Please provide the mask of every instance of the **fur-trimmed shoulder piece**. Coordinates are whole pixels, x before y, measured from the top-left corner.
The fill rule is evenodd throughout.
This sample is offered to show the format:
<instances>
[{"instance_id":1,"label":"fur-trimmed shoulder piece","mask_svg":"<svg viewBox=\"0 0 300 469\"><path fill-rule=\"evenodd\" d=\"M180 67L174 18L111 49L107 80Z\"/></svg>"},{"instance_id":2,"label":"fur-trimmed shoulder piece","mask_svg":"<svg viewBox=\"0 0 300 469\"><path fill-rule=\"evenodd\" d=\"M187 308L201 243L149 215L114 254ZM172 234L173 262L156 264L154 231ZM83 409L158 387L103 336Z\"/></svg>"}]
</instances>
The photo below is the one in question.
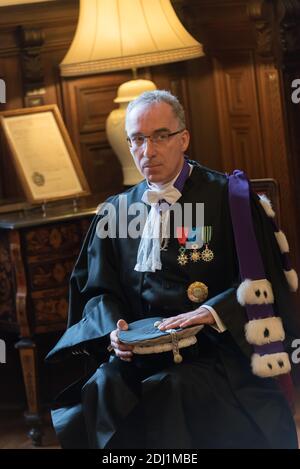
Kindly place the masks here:
<instances>
[{"instance_id":1,"label":"fur-trimmed shoulder piece","mask_svg":"<svg viewBox=\"0 0 300 469\"><path fill-rule=\"evenodd\" d=\"M280 231L274 232L274 234L275 236L279 247L282 254L283 253L288 253L289 251L289 245L286 237L282 230L278 230Z\"/></svg>"},{"instance_id":2,"label":"fur-trimmed shoulder piece","mask_svg":"<svg viewBox=\"0 0 300 469\"><path fill-rule=\"evenodd\" d=\"M295 270L293 269L292 269L288 271L284 270L284 273L288 284L290 289L292 292L296 292L298 289L298 276Z\"/></svg>"},{"instance_id":3,"label":"fur-trimmed shoulder piece","mask_svg":"<svg viewBox=\"0 0 300 469\"><path fill-rule=\"evenodd\" d=\"M238 257L242 282L237 290L237 299L240 305L245 306L248 320L245 326L246 341L253 346L254 350L251 361L253 374L262 377L271 377L285 374L290 372L291 366L288 355L284 350L284 342L285 335L281 319L274 315L273 303L274 297L272 286L267 277L258 242L255 236L255 229L253 215L249 201L249 180L243 171L236 170L229 178L229 200ZM281 252L281 266L288 269L290 265L288 257L288 244L284 235L278 228L274 219L275 213L268 198L264 195L259 195L259 202L269 220L262 220L266 227L266 235L265 243L273 242L275 236ZM243 213L243 221L241 224L241 213Z\"/></svg>"},{"instance_id":4,"label":"fur-trimmed shoulder piece","mask_svg":"<svg viewBox=\"0 0 300 469\"><path fill-rule=\"evenodd\" d=\"M237 290L237 299L239 303L243 306L248 305L253 305L272 304L274 301L274 297L272 288L271 284L267 279L255 280L245 279L240 285Z\"/></svg>"},{"instance_id":5,"label":"fur-trimmed shoulder piece","mask_svg":"<svg viewBox=\"0 0 300 469\"><path fill-rule=\"evenodd\" d=\"M245 330L247 342L254 345L263 345L278 341L283 341L285 338L285 333L283 327L281 317L267 317L269 318L250 320L245 326Z\"/></svg>"},{"instance_id":6,"label":"fur-trimmed shoulder piece","mask_svg":"<svg viewBox=\"0 0 300 469\"><path fill-rule=\"evenodd\" d=\"M259 197L260 203L264 209L266 214L270 217L273 218L275 217L275 213L272 207L271 202L265 194L259 194Z\"/></svg>"},{"instance_id":7,"label":"fur-trimmed shoulder piece","mask_svg":"<svg viewBox=\"0 0 300 469\"><path fill-rule=\"evenodd\" d=\"M278 353L261 355L257 354L253 354L251 362L252 369L254 374L261 377L270 377L277 376L283 374L290 373L291 367L288 354L285 352L280 352Z\"/></svg>"}]
</instances>

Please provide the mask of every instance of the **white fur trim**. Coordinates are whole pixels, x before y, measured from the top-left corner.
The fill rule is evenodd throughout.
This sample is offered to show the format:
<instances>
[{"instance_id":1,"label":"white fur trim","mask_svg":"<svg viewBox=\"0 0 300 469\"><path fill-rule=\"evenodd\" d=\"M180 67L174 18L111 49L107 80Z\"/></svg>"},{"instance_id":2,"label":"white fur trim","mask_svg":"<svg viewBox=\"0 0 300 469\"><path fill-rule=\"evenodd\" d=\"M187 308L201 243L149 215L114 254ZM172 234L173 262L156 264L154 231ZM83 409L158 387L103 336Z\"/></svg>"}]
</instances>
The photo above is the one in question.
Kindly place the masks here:
<instances>
[{"instance_id":1,"label":"white fur trim","mask_svg":"<svg viewBox=\"0 0 300 469\"><path fill-rule=\"evenodd\" d=\"M288 253L289 251L289 245L286 237L284 233L281 230L277 232L274 232L278 245L280 249L281 253Z\"/></svg>"},{"instance_id":2,"label":"white fur trim","mask_svg":"<svg viewBox=\"0 0 300 469\"><path fill-rule=\"evenodd\" d=\"M281 318L277 317L271 317L267 318L254 320L249 321L245 326L246 338L249 344L262 345L277 341L283 341L285 337L285 333L283 327Z\"/></svg>"},{"instance_id":3,"label":"white fur trim","mask_svg":"<svg viewBox=\"0 0 300 469\"><path fill-rule=\"evenodd\" d=\"M252 280L246 279L240 285L237 290L237 299L239 303L243 306L247 304L270 304L274 302L274 297L271 284L267 279L256 280Z\"/></svg>"},{"instance_id":4,"label":"white fur trim","mask_svg":"<svg viewBox=\"0 0 300 469\"><path fill-rule=\"evenodd\" d=\"M140 354L149 354L156 353L165 352L173 350L173 346L172 342L167 342L169 343L164 343L153 345L143 346L139 345L135 345L133 348L133 353ZM178 341L178 348L184 348L194 344L198 341L197 340L196 336L191 336L182 339Z\"/></svg>"},{"instance_id":5,"label":"white fur trim","mask_svg":"<svg viewBox=\"0 0 300 469\"><path fill-rule=\"evenodd\" d=\"M294 269L290 269L292 270L286 271L284 269L284 273L289 286L291 291L295 293L298 289L298 276L295 270Z\"/></svg>"},{"instance_id":6,"label":"white fur trim","mask_svg":"<svg viewBox=\"0 0 300 469\"><path fill-rule=\"evenodd\" d=\"M273 218L275 217L275 213L273 209L272 208L271 202L265 194L261 194L263 195L259 195L260 200L260 204L261 204L265 212L269 217Z\"/></svg>"},{"instance_id":7,"label":"white fur trim","mask_svg":"<svg viewBox=\"0 0 300 469\"><path fill-rule=\"evenodd\" d=\"M261 356L257 354L252 355L251 363L253 374L262 377L272 377L288 373L291 369L289 357L286 352L279 352L281 353L267 354Z\"/></svg>"}]
</instances>

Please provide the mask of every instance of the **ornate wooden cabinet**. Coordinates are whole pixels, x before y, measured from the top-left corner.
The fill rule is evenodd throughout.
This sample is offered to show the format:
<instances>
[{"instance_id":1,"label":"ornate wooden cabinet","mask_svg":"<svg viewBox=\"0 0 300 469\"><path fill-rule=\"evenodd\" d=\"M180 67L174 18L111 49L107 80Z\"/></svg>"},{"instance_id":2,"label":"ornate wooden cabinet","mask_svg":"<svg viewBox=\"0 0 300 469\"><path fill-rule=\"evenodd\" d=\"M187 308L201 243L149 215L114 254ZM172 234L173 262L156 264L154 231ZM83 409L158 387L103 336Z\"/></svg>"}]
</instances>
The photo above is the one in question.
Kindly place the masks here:
<instances>
[{"instance_id":1,"label":"ornate wooden cabinet","mask_svg":"<svg viewBox=\"0 0 300 469\"><path fill-rule=\"evenodd\" d=\"M19 339L15 345L19 352L25 386L28 410L25 417L31 428L29 434L36 445L41 444L41 419L37 362L37 347L35 338L39 335L51 331L61 331L65 329L68 309L68 284L71 271L92 217L95 212L95 206L84 208L77 208L75 212L70 205L49 209L47 216L43 216L41 212L17 212L0 216L0 327L2 331L9 330L19 332Z\"/></svg>"}]
</instances>

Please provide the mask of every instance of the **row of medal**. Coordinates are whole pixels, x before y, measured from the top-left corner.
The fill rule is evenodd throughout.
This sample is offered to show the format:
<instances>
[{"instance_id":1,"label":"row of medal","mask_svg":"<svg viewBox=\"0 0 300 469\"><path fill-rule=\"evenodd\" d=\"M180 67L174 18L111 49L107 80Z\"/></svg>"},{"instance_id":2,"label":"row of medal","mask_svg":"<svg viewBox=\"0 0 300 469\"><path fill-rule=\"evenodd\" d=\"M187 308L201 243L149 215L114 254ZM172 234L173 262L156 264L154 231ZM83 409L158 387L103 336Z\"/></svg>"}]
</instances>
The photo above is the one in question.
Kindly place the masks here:
<instances>
[{"instance_id":1,"label":"row of medal","mask_svg":"<svg viewBox=\"0 0 300 469\"><path fill-rule=\"evenodd\" d=\"M179 254L177 258L178 264L184 266L190 261L195 263L201 261L208 262L212 261L214 257L214 253L209 247L209 242L211 241L212 233L212 226L203 226L201 232L202 230L201 236L206 249L200 251L198 243L191 244L191 249L187 249L185 246L188 239L187 229L181 228L181 236L178 236L178 241L180 245L179 250Z\"/></svg>"}]
</instances>

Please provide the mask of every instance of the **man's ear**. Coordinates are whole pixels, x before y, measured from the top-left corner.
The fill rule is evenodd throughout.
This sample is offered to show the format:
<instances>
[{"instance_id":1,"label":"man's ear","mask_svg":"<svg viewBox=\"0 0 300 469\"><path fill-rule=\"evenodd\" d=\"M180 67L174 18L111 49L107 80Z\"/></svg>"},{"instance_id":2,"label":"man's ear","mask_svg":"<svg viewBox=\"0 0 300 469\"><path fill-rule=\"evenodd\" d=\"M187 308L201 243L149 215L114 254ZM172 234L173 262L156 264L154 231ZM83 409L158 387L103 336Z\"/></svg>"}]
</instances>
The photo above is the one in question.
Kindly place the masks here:
<instances>
[{"instance_id":1,"label":"man's ear","mask_svg":"<svg viewBox=\"0 0 300 469\"><path fill-rule=\"evenodd\" d=\"M181 148L184 153L187 149L189 145L190 139L190 135L188 130L186 129L182 132L181 137Z\"/></svg>"}]
</instances>

